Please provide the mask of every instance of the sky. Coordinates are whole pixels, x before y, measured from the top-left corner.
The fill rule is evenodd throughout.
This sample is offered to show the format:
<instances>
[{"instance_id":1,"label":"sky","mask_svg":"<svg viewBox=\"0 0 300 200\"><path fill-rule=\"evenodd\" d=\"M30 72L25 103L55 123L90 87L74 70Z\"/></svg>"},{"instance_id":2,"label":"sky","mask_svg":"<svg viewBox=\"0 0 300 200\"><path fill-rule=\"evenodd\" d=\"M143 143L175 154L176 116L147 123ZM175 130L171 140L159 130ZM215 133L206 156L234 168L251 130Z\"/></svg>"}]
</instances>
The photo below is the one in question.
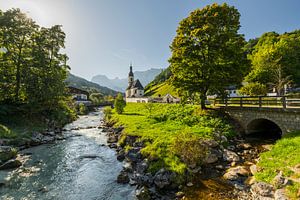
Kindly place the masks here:
<instances>
[{"instance_id":1,"label":"sky","mask_svg":"<svg viewBox=\"0 0 300 200\"><path fill-rule=\"evenodd\" d=\"M11 8L19 8L25 12L41 26L50 27L57 24L62 25L66 35L66 47L65 51L69 57L68 63L71 68L71 73L85 78L89 80L94 76L100 74L106 75L110 78L120 77L124 79L127 75L131 61L134 71L141 71L153 68L164 68L168 67L168 59L171 54L169 47L176 34L176 29L180 21L188 16L191 11L213 3L226 3L236 7L239 11L241 15L240 21L241 25L240 33L244 34L247 40L253 38L261 36L264 32L275 31L279 33L289 32L300 28L300 0L218 0L214 1L208 0L50 0L0 0L0 9L4 11Z\"/></svg>"}]
</instances>

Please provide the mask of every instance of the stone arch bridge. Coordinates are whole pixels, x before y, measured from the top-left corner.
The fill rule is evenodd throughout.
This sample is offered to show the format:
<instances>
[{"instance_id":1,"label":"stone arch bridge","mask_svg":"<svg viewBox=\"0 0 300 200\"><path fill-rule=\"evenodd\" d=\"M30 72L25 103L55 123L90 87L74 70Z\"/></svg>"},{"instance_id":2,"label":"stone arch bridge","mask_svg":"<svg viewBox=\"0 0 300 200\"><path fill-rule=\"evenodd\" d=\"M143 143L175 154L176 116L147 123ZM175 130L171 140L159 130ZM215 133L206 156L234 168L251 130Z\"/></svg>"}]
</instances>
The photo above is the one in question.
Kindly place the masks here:
<instances>
[{"instance_id":1,"label":"stone arch bridge","mask_svg":"<svg viewBox=\"0 0 300 200\"><path fill-rule=\"evenodd\" d=\"M247 134L264 130L275 131L279 131L283 134L294 131L300 130L300 109L295 110L291 109L267 108L252 108L228 107L223 110L239 123L245 132Z\"/></svg>"},{"instance_id":2,"label":"stone arch bridge","mask_svg":"<svg viewBox=\"0 0 300 200\"><path fill-rule=\"evenodd\" d=\"M300 99L293 99L283 96L281 97L245 97L231 98L223 100L219 104L220 108L224 110L231 117L240 124L246 134L251 134L251 133L267 131L268 132L277 132L281 135L285 134L289 132L300 130Z\"/></svg>"}]
</instances>

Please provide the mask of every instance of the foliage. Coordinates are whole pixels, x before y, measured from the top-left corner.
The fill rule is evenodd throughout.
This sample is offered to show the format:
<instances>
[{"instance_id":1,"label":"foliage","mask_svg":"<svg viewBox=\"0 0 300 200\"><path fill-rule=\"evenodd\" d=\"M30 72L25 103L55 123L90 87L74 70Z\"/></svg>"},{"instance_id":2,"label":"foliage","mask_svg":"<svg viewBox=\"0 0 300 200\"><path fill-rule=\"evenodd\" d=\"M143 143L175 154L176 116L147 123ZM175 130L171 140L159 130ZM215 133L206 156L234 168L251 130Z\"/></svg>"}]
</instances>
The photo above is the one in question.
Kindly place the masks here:
<instances>
[{"instance_id":1,"label":"foliage","mask_svg":"<svg viewBox=\"0 0 300 200\"><path fill-rule=\"evenodd\" d=\"M296 85L300 85L300 70L299 72L300 64L300 31L295 31L290 33L285 33L281 35L274 32L266 33L261 36L251 52L248 57L251 60L252 66L251 72L245 78L247 82L258 82L266 85L271 87L275 87L279 95L283 93L283 88L285 84L290 84L292 83Z\"/></svg>"},{"instance_id":2,"label":"foliage","mask_svg":"<svg viewBox=\"0 0 300 200\"><path fill-rule=\"evenodd\" d=\"M145 91L151 90L151 88L162 83L166 82L171 76L171 71L169 67L165 69L162 72L156 76L153 81L152 81L145 87Z\"/></svg>"},{"instance_id":3,"label":"foliage","mask_svg":"<svg viewBox=\"0 0 300 200\"><path fill-rule=\"evenodd\" d=\"M69 72L67 78L65 82L68 86L70 86L84 90L89 92L90 93L100 93L104 95L105 96L116 96L117 94L117 92L109 88L101 86L96 83L91 82L86 80L86 79L76 76L70 73Z\"/></svg>"},{"instance_id":4,"label":"foliage","mask_svg":"<svg viewBox=\"0 0 300 200\"><path fill-rule=\"evenodd\" d=\"M299 152L300 144L300 132L299 131L291 133L286 135L281 139L277 141L270 151L260 154L260 160L257 164L262 170L255 174L255 178L258 180L267 182L272 184L272 181L279 171L282 171L284 176L293 179L299 179L300 175L298 170L296 169L296 165L300 164L300 156ZM300 184L294 183L290 186L286 188L290 191L291 199L297 199L296 195L300 188Z\"/></svg>"},{"instance_id":5,"label":"foliage","mask_svg":"<svg viewBox=\"0 0 300 200\"><path fill-rule=\"evenodd\" d=\"M88 109L87 108L85 105L86 104L80 103L78 105L78 113L81 115L87 114Z\"/></svg>"},{"instance_id":6,"label":"foliage","mask_svg":"<svg viewBox=\"0 0 300 200\"><path fill-rule=\"evenodd\" d=\"M18 9L11 9L4 12L0 11L0 47L2 50L0 54L0 122L7 126L11 130L18 129L18 126L24 129L31 129L31 124L38 129L49 125L49 128L57 126L61 127L66 123L76 118L75 108L66 93L65 85L64 81L66 78L69 68L66 63L68 58L67 55L61 52L64 48L65 36L61 26L57 25L47 28L41 27L23 13ZM12 132L20 133L21 131L17 130ZM27 122L25 126L21 121Z\"/></svg>"},{"instance_id":7,"label":"foliage","mask_svg":"<svg viewBox=\"0 0 300 200\"><path fill-rule=\"evenodd\" d=\"M219 117L217 111L208 110L206 111L201 110L198 106L187 105L183 106L179 104L154 104L149 118L149 111L145 108L145 104L129 103L126 106L122 115L118 115L114 113L112 119L117 122L116 126L122 125L124 128L124 133L123 138L127 135L138 136L145 142L146 146L142 149L142 153L151 160L156 160L152 164L151 162L150 171L154 171L162 167L164 167L179 173L183 173L185 171L187 163L181 160L187 156L179 150L184 146L179 146L173 145L181 138L184 140L187 139L187 145L190 141L189 137L191 134L194 142L198 137L199 141L204 138L214 138L214 133L217 132L229 137L233 135L232 127L223 118ZM196 145L195 144L192 149L201 148ZM200 155L196 155L195 160L200 159ZM174 148L178 149L175 154ZM187 137L180 137L184 134Z\"/></svg>"},{"instance_id":8,"label":"foliage","mask_svg":"<svg viewBox=\"0 0 300 200\"><path fill-rule=\"evenodd\" d=\"M175 154L176 155L185 163L190 166L196 166L202 164L202 162L205 158L207 154L208 150L207 146L203 143L201 141L197 136L191 133L187 132L183 132L175 138L172 145L171 144L171 148Z\"/></svg>"},{"instance_id":9,"label":"foliage","mask_svg":"<svg viewBox=\"0 0 300 200\"><path fill-rule=\"evenodd\" d=\"M171 81L174 86L190 93L198 93L201 101L202 108L205 108L205 102L207 93L209 89L224 90L224 86L232 84L239 84L242 80L248 69L248 63L245 52L242 48L245 44L244 37L238 33L240 26L239 19L240 15L236 8L223 4L221 5L213 4L200 9L195 10L186 18L181 21L177 30L177 34L171 45L172 56L169 60L172 74Z\"/></svg>"},{"instance_id":10,"label":"foliage","mask_svg":"<svg viewBox=\"0 0 300 200\"><path fill-rule=\"evenodd\" d=\"M126 103L124 99L122 94L120 93L119 93L116 98L114 104L115 109L118 114L122 114L123 111L125 106L126 106Z\"/></svg>"},{"instance_id":11,"label":"foliage","mask_svg":"<svg viewBox=\"0 0 300 200\"><path fill-rule=\"evenodd\" d=\"M263 96L267 94L268 90L266 86L258 82L252 82L242 87L239 91L240 94L248 96Z\"/></svg>"},{"instance_id":12,"label":"foliage","mask_svg":"<svg viewBox=\"0 0 300 200\"><path fill-rule=\"evenodd\" d=\"M16 138L16 134L11 130L7 127L1 124L0 125L0 138Z\"/></svg>"},{"instance_id":13,"label":"foliage","mask_svg":"<svg viewBox=\"0 0 300 200\"><path fill-rule=\"evenodd\" d=\"M104 102L104 98L103 94L99 93L92 93L89 97L94 105L98 105Z\"/></svg>"},{"instance_id":14,"label":"foliage","mask_svg":"<svg viewBox=\"0 0 300 200\"><path fill-rule=\"evenodd\" d=\"M162 97L166 95L167 94L171 94L173 96L178 96L178 93L176 88L172 85L171 85L169 81L167 81L160 84L154 85L150 87L145 91L145 95L147 96L160 97L158 96Z\"/></svg>"},{"instance_id":15,"label":"foliage","mask_svg":"<svg viewBox=\"0 0 300 200\"><path fill-rule=\"evenodd\" d=\"M106 121L110 121L110 120L112 116L112 111L111 107L105 107L104 110L104 117Z\"/></svg>"},{"instance_id":16,"label":"foliage","mask_svg":"<svg viewBox=\"0 0 300 200\"><path fill-rule=\"evenodd\" d=\"M149 102L150 103L146 103L144 106L147 111L148 111L148 115L151 117L152 112L154 108L154 104Z\"/></svg>"}]
</instances>

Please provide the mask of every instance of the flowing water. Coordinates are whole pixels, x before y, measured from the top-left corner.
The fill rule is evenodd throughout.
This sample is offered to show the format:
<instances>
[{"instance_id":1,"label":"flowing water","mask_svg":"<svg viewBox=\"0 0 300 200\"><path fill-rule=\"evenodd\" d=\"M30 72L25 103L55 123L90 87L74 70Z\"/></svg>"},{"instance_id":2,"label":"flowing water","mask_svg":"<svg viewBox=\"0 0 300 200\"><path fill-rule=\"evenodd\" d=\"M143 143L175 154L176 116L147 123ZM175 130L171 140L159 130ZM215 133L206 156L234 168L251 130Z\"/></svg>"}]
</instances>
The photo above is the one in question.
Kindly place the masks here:
<instances>
[{"instance_id":1,"label":"flowing water","mask_svg":"<svg viewBox=\"0 0 300 200\"><path fill-rule=\"evenodd\" d=\"M82 117L65 127L65 129L70 130L63 133L71 136L64 140L56 142L52 144L43 145L23 150L21 153L25 162L21 168L11 171L0 171L0 178L5 178L6 182L5 186L0 187L0 199L26 200L29 199L48 200L52 199L59 200L119 200L134 199L134 188L128 185L121 185L116 182L116 178L122 167L122 163L117 161L114 151L106 146L106 136L99 128L92 128L98 126L103 115L101 110Z\"/></svg>"}]
</instances>

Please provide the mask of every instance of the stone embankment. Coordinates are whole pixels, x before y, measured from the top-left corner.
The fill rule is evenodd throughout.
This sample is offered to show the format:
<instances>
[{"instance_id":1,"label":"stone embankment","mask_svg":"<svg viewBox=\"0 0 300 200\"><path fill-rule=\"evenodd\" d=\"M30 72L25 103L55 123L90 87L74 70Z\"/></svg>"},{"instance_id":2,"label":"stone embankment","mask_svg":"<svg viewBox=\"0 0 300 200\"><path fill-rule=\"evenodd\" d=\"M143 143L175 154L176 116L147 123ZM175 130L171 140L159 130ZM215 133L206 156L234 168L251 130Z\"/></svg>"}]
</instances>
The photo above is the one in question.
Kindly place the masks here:
<instances>
[{"instance_id":1,"label":"stone embankment","mask_svg":"<svg viewBox=\"0 0 300 200\"><path fill-rule=\"evenodd\" d=\"M260 152L268 150L269 145L265 145L259 147L251 145L241 138L237 138L230 140L223 136L217 135L215 140L207 140L203 141L208 148L208 153L201 166L189 166L187 172L184 177L166 169L162 168L153 174L148 172L150 161L142 155L141 150L145 144L135 136L126 136L122 146L117 144L122 134L123 127L114 128L103 123L99 128L106 132L108 137L108 145L117 150L117 160L124 162L123 169L117 178L117 183L137 185L136 194L137 199L145 200L156 199L185 199L185 188L193 187L198 180L218 179L226 182L232 189L222 194L224 198L230 199L249 200L253 199L258 200L260 199L269 200L273 199L278 200L284 200L288 199L285 194L284 188L288 183L280 173L274 182L278 182L278 188L266 183L256 181L253 175L260 169L256 165ZM229 144L225 147L221 144Z\"/></svg>"}]
</instances>

